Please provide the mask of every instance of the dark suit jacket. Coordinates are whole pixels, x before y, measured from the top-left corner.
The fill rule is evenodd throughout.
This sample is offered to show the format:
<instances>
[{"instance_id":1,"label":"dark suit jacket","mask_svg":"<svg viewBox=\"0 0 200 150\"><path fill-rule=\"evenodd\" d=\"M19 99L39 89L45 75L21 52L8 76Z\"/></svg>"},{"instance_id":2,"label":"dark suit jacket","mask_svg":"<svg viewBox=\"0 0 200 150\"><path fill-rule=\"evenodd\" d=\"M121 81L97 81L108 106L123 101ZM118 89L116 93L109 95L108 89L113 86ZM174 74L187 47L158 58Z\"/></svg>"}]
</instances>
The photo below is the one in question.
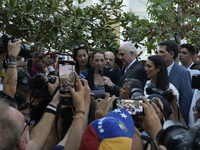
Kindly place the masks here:
<instances>
[{"instance_id":1,"label":"dark suit jacket","mask_svg":"<svg viewBox=\"0 0 200 150\"><path fill-rule=\"evenodd\" d=\"M192 98L193 92L191 86L191 78L190 73L185 67L181 66L176 63L175 62L170 72L169 77L169 81L176 87L179 92L179 100L180 110L183 117L186 122L187 123L188 123L188 119L190 106Z\"/></svg>"},{"instance_id":2,"label":"dark suit jacket","mask_svg":"<svg viewBox=\"0 0 200 150\"><path fill-rule=\"evenodd\" d=\"M111 94L114 95L119 96L120 90L122 87L124 83L124 79L127 78L133 78L138 79L141 83L142 81L143 86L146 83L147 79L146 71L145 70L141 63L136 59L136 60L129 68L126 72L126 73L123 74L124 70L123 69L122 74L118 83L118 84L113 86L111 90Z\"/></svg>"},{"instance_id":3,"label":"dark suit jacket","mask_svg":"<svg viewBox=\"0 0 200 150\"><path fill-rule=\"evenodd\" d=\"M89 70L87 78L86 78L88 81L89 86L91 90L94 90L94 68L90 70ZM116 72L112 71L110 71L103 69L103 73L105 77L106 76L110 78L112 82L116 84ZM105 91L110 93L111 90L110 89L106 84L105 86Z\"/></svg>"}]
</instances>

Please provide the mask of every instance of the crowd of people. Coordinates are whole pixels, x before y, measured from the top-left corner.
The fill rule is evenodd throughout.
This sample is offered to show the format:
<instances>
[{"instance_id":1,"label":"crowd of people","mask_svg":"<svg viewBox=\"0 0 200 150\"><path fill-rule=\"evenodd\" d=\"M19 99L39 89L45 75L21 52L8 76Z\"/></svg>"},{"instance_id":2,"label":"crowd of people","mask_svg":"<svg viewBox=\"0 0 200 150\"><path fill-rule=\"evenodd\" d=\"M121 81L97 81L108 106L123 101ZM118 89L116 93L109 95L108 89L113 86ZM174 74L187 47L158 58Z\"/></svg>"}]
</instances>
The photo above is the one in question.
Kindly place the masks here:
<instances>
[{"instance_id":1,"label":"crowd of people","mask_svg":"<svg viewBox=\"0 0 200 150\"><path fill-rule=\"evenodd\" d=\"M58 64L59 58L59 54L39 54L37 58L33 56L26 58L19 57L21 39L14 43L8 42L8 50L0 54L0 62L8 60L6 65L1 62L1 73L2 89L0 93L0 150L66 150L70 149L75 150L89 150L102 149L125 150L159 149L161 150L170 149L170 144L162 139L158 139L166 132L161 132L165 129L167 121L171 120L177 126L177 121L184 126L186 132L191 128L200 129L200 87L194 88L192 84L193 75L200 75L199 66L200 54L195 47L190 44L182 44L179 49L175 41L163 41L158 44L158 55L149 56L147 60L138 61L137 50L131 42L125 42L120 46L117 55L110 51L104 52L99 49L94 50L93 53L89 53L87 46L83 44L75 47L72 59L76 62L74 76L75 76L76 88L69 86L62 90L71 92L71 95L61 94L58 89L59 85L59 69ZM174 149L181 148L184 142L176 145ZM88 73L84 78L79 76L84 71ZM181 65L175 61L178 57ZM72 104L67 104L72 98ZM31 69L29 60L32 60ZM195 144L190 144L192 149Z\"/></svg>"}]
</instances>

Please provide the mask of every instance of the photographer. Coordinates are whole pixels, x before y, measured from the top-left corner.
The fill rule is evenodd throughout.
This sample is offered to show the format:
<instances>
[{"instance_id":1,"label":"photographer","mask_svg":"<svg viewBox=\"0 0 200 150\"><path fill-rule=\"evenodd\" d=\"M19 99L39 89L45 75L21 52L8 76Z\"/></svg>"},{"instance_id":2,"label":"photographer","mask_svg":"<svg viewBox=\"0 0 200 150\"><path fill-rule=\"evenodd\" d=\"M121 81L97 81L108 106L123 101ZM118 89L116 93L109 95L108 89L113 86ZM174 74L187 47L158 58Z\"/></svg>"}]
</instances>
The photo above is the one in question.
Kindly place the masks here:
<instances>
[{"instance_id":1,"label":"photographer","mask_svg":"<svg viewBox=\"0 0 200 150\"><path fill-rule=\"evenodd\" d=\"M60 101L60 97L59 92L57 92L50 103L49 104L46 109L45 112L42 117L38 123L33 129L30 135L30 139L29 141L26 149L29 150L29 149L31 150L36 149L34 150L42 149L50 133L55 119L55 115L56 113L55 109ZM55 77L55 81L57 81L53 84L48 83L47 85L50 93L52 95L55 90L59 84L59 81L57 77Z\"/></svg>"},{"instance_id":2,"label":"photographer","mask_svg":"<svg viewBox=\"0 0 200 150\"><path fill-rule=\"evenodd\" d=\"M126 78L123 86L120 90L119 98L134 98L138 97L143 96L142 84L139 80L130 78ZM156 101L153 101L157 103L158 104L154 107L160 119L162 119L163 118L164 120L168 118L171 114L172 112L170 106L168 102L163 96L156 94L151 94L148 98L148 99L152 99ZM162 112L162 109L164 109L164 112ZM160 107L160 108L158 107L159 105Z\"/></svg>"},{"instance_id":3,"label":"photographer","mask_svg":"<svg viewBox=\"0 0 200 150\"><path fill-rule=\"evenodd\" d=\"M156 106L153 102L151 105L145 97L143 97L143 101L145 102L141 103L142 107L143 105L145 116L139 116L140 119L142 119L142 127L149 136L155 140L156 140L156 136L158 132L162 129L162 124L161 126L160 120L154 108Z\"/></svg>"},{"instance_id":4,"label":"photographer","mask_svg":"<svg viewBox=\"0 0 200 150\"><path fill-rule=\"evenodd\" d=\"M101 120L105 119L104 118L108 113L111 106L115 100L115 96L110 97L110 96L108 93L105 98L106 99L101 100L101 102L97 104L96 110L95 113L95 117L96 121L103 119ZM98 140L94 140L96 139L96 134L89 135L91 134L87 132L87 130L90 130L91 124L87 127L86 131L87 133L84 134L81 142L81 146L80 149L97 149L95 148L99 147L99 143L103 141L99 141L100 137ZM140 136L140 133L136 127L135 128L133 127L135 126L131 124L131 121L129 121L129 126L131 126L132 125L132 129L134 128L134 133L133 137L132 138L132 143L131 150L142 150L143 148L142 140ZM107 141L107 146L108 144L110 149L111 147L114 149L118 148L119 149L125 149L129 150L127 148L129 142L125 142L124 140L120 140L115 142L113 141ZM116 135L119 134L120 134L120 130L118 130L111 125L107 128L110 136L111 136L114 131ZM103 147L102 149L108 149L107 147ZM116 138L111 138L109 139L113 140ZM95 141L96 142L91 142L91 140ZM112 111L115 112L115 110ZM109 101L107 100L110 99ZM118 112L117 110L116 112ZM92 131L91 133L93 133ZM131 119L132 121L132 118ZM116 144L113 144L114 143Z\"/></svg>"},{"instance_id":5,"label":"photographer","mask_svg":"<svg viewBox=\"0 0 200 150\"><path fill-rule=\"evenodd\" d=\"M123 87L120 89L119 98L130 98L132 97L132 93L135 91L132 91L132 89L137 88L139 88L135 90L137 90L139 93L139 91L143 93L143 88L142 84L139 80L132 78L125 78L124 81Z\"/></svg>"},{"instance_id":6,"label":"photographer","mask_svg":"<svg viewBox=\"0 0 200 150\"><path fill-rule=\"evenodd\" d=\"M187 125L184 119L183 118L178 105L177 103L178 99L177 101L177 96L174 92L173 94L173 100L169 102L170 105L172 109L172 113L173 112L170 118L172 120L176 120L182 122L186 127Z\"/></svg>"},{"instance_id":7,"label":"photographer","mask_svg":"<svg viewBox=\"0 0 200 150\"><path fill-rule=\"evenodd\" d=\"M8 55L9 61L8 63L6 75L4 79L3 86L3 92L12 97L13 99L14 97L14 95L16 91L17 79L17 67L16 58L18 55L20 51L20 46L21 40L16 41L18 42L13 43L12 44L10 39L8 42ZM5 51L4 53L6 53Z\"/></svg>"},{"instance_id":8,"label":"photographer","mask_svg":"<svg viewBox=\"0 0 200 150\"><path fill-rule=\"evenodd\" d=\"M9 140L4 143L3 144L1 140L1 147L6 146L3 148L8 149L29 149L33 150L36 149L40 149L43 147L46 140L52 127L52 126L55 116L53 113L49 113L49 110L47 109L42 118L35 128L34 127L33 131L30 136L30 140L29 141L28 134L28 130L27 125L25 126L24 118L23 116L18 110L11 107L5 104L6 105L2 105L2 109L3 113L1 113L1 115L4 120L5 121L2 121L0 125L1 127L5 127L7 120L10 125L15 126L22 126L23 129L24 127L23 133L22 130L17 130L16 134L20 135L20 139L14 139L18 141ZM17 63L16 64L15 58L18 54L20 50L20 45L21 41L20 40L14 43L12 43L9 39L8 46L9 60L8 67L4 82L4 92L8 95L6 96L14 97L15 91L16 91L17 79L17 71L16 67ZM53 85L49 85L49 89L50 91L54 91L56 89L54 88L58 86L58 79L57 82ZM56 106L60 99L55 96L51 102L52 104ZM8 134L8 136L12 135L13 137L13 134L10 129L6 134L6 137ZM13 145L13 142L20 142L16 144L18 145ZM5 134L0 137L4 139ZM12 148L7 147L11 146ZM16 146L15 148L13 147L12 146Z\"/></svg>"},{"instance_id":9,"label":"photographer","mask_svg":"<svg viewBox=\"0 0 200 150\"><path fill-rule=\"evenodd\" d=\"M73 88L69 87L68 88L68 89L72 95L73 101L74 106L76 110L75 111L73 118L74 118L70 127L64 138L58 144L53 150L62 149L67 149L78 150L79 148L83 133L87 127L89 110L90 102L90 89L87 80L83 80L84 86L82 84L77 74L75 72L75 77L77 82L76 91L77 89L76 93ZM63 97L67 97L66 95L62 94L60 95Z\"/></svg>"}]
</instances>

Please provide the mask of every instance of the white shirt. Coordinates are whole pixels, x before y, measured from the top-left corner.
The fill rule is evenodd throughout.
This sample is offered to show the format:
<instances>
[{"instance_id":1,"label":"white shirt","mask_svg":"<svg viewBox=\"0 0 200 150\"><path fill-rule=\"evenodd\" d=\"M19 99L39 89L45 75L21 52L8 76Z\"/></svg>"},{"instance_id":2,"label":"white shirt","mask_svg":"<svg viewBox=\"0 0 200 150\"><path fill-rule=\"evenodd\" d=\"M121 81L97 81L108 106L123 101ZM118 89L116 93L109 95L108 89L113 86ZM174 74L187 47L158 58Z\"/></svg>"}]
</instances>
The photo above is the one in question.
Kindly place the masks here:
<instances>
[{"instance_id":1,"label":"white shirt","mask_svg":"<svg viewBox=\"0 0 200 150\"><path fill-rule=\"evenodd\" d=\"M171 70L174 64L174 62L169 66L167 67L168 75L169 76Z\"/></svg>"},{"instance_id":2,"label":"white shirt","mask_svg":"<svg viewBox=\"0 0 200 150\"><path fill-rule=\"evenodd\" d=\"M187 68L190 73L192 79L192 76L195 74L200 74L200 71L197 69L190 69L190 67L195 63L191 62L193 63Z\"/></svg>"},{"instance_id":3,"label":"white shirt","mask_svg":"<svg viewBox=\"0 0 200 150\"><path fill-rule=\"evenodd\" d=\"M188 125L190 128L194 127L194 119L193 112L194 114L193 109L193 108L196 104L196 102L200 97L200 91L197 89L195 89L192 99L191 106L190 104L189 117L189 121Z\"/></svg>"},{"instance_id":4,"label":"white shirt","mask_svg":"<svg viewBox=\"0 0 200 150\"><path fill-rule=\"evenodd\" d=\"M173 90L173 91L177 96L177 103L179 107L179 93L175 86L171 83L169 83L169 88ZM146 97L150 96L146 93L146 89L151 82L151 80L147 80L144 87L144 93L145 97Z\"/></svg>"},{"instance_id":5,"label":"white shirt","mask_svg":"<svg viewBox=\"0 0 200 150\"><path fill-rule=\"evenodd\" d=\"M191 64L187 69L190 69L191 67L194 63L193 61Z\"/></svg>"},{"instance_id":6,"label":"white shirt","mask_svg":"<svg viewBox=\"0 0 200 150\"><path fill-rule=\"evenodd\" d=\"M129 68L136 60L136 59L132 61L128 66L127 68L126 66L125 72L124 70L124 74Z\"/></svg>"},{"instance_id":7,"label":"white shirt","mask_svg":"<svg viewBox=\"0 0 200 150\"><path fill-rule=\"evenodd\" d=\"M112 68L108 71L113 71L113 66Z\"/></svg>"}]
</instances>

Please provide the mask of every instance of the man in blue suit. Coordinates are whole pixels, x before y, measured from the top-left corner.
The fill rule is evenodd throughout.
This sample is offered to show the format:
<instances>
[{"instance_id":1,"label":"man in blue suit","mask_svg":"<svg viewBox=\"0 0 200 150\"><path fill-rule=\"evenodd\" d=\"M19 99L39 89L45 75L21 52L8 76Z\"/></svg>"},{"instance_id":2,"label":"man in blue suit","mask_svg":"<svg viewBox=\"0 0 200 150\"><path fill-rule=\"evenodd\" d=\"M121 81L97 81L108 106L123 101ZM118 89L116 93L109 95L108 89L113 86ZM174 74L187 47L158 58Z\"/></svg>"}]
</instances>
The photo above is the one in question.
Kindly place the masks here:
<instances>
[{"instance_id":1,"label":"man in blue suit","mask_svg":"<svg viewBox=\"0 0 200 150\"><path fill-rule=\"evenodd\" d=\"M178 46L175 41L167 40L169 41L163 41L158 44L159 48L158 55L161 55L165 60L167 67L168 72L169 80L177 89L179 92L179 104L181 113L187 124L188 122L189 111L190 107L193 93L192 91L191 84L191 79L190 72L184 67L180 65L179 65L174 61L178 55Z\"/></svg>"}]
</instances>

